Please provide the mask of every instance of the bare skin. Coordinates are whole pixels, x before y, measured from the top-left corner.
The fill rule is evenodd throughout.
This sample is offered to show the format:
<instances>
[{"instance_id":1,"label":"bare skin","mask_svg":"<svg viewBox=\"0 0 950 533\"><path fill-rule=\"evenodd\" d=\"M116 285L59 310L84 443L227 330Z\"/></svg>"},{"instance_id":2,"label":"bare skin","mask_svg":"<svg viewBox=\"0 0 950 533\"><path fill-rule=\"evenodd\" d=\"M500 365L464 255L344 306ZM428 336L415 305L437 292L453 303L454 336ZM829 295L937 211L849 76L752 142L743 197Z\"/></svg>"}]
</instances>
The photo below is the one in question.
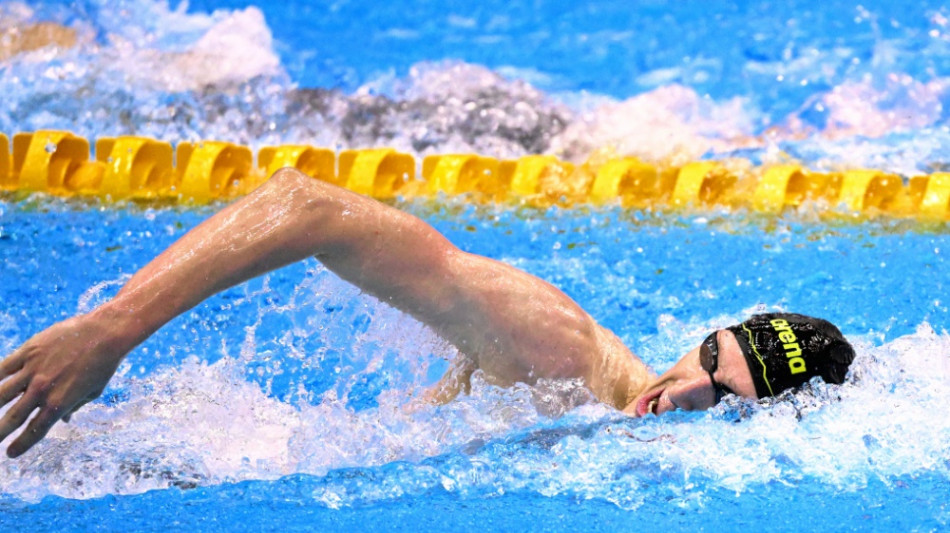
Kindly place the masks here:
<instances>
[{"instance_id":1,"label":"bare skin","mask_svg":"<svg viewBox=\"0 0 950 533\"><path fill-rule=\"evenodd\" d=\"M650 413L657 415L678 409L687 410L705 410L715 405L715 392L707 372L702 369L699 360L700 347L697 346L681 358L673 367L657 378L624 408L624 412L636 416L644 416ZM748 366L733 333L728 330L719 330L717 334L719 349L718 367L713 376L717 382L727 387L739 396L754 399L758 399Z\"/></svg>"},{"instance_id":2,"label":"bare skin","mask_svg":"<svg viewBox=\"0 0 950 533\"><path fill-rule=\"evenodd\" d=\"M423 322L460 350L453 369L426 395L429 401L447 402L468 388L470 375L480 369L493 384L535 383L538 379L581 378L599 400L637 416L679 408L701 409L710 407L714 393L708 375L698 367L698 347L658 379L613 333L597 324L594 319L554 285L500 262L461 251L424 221L361 195L312 179L292 169L282 169L262 187L197 226L133 276L114 299L87 314L75 316L38 333L0 363L0 406L14 402L0 421L0 442L22 426L27 426L7 448L8 456L18 457L44 437L57 420L66 419L84 404L99 396L125 355L166 323L217 292L290 263L314 256L340 277ZM714 377L738 393L755 397L748 371L728 330L720 333L720 368Z\"/></svg>"},{"instance_id":3,"label":"bare skin","mask_svg":"<svg viewBox=\"0 0 950 533\"><path fill-rule=\"evenodd\" d=\"M56 46L62 48L70 48L76 45L77 41L76 31L54 23L43 22L36 24L0 27L0 62L5 61L21 53L33 51L49 46Z\"/></svg>"}]
</instances>

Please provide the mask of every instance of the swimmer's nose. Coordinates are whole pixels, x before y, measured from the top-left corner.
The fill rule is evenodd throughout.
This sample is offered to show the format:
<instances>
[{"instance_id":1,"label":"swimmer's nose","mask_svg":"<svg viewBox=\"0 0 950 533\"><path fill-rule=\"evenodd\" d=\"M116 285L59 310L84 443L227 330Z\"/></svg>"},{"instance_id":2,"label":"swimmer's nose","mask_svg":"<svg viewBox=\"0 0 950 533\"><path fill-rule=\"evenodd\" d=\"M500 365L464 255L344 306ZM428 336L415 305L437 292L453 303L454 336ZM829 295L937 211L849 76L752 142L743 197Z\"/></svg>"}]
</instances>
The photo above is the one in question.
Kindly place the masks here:
<instances>
[{"instance_id":1,"label":"swimmer's nose","mask_svg":"<svg viewBox=\"0 0 950 533\"><path fill-rule=\"evenodd\" d=\"M697 410L703 410L707 409L711 406L714 394L708 376L697 376L686 380L682 380L667 389L667 393L669 398L674 405L680 409L692 411Z\"/></svg>"}]
</instances>

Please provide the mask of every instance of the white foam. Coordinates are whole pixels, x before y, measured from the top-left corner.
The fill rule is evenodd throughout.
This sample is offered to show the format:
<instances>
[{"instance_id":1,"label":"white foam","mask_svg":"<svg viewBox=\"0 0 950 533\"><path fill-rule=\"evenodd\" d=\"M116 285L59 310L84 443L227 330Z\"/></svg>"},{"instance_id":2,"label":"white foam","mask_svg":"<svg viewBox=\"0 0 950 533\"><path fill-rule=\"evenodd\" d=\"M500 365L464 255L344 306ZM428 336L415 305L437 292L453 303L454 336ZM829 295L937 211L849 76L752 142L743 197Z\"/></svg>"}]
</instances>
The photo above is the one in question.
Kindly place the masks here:
<instances>
[{"instance_id":1,"label":"white foam","mask_svg":"<svg viewBox=\"0 0 950 533\"><path fill-rule=\"evenodd\" d=\"M345 478L329 478L314 495L330 506L389 497L438 485L467 495L526 489L549 495L569 494L606 499L632 509L660 493L682 498L695 486L719 487L740 492L761 484L809 479L847 490L862 488L871 478L887 480L923 472L950 475L950 418L937 416L950 400L950 335L936 333L925 324L914 333L877 347L860 340L850 382L839 387L820 384L766 405L733 399L705 414L676 414L642 420L626 419L608 407L583 400L559 411L564 418L550 418L538 411L538 399L546 395L571 396L573 387L497 389L476 378L472 394L442 407L407 408L409 397L425 380L417 374L414 386L383 392L377 408L353 410L335 386L312 403L294 404L269 396L245 377L245 361L226 357L211 365L192 358L176 368L163 368L144 378L121 378L127 398L113 405L88 405L69 425L59 424L42 443L19 460L0 463L1 491L31 501L49 494L78 498L134 493L171 486L189 487L252 479L273 479L297 472L321 476L342 468L370 468L402 461L410 464L357 489ZM437 455L444 458L427 466L422 462ZM675 327L679 339L690 334Z\"/></svg>"},{"instance_id":2,"label":"white foam","mask_svg":"<svg viewBox=\"0 0 950 533\"><path fill-rule=\"evenodd\" d=\"M295 472L321 475L346 467L371 468L406 460L396 483L371 483L354 490L343 480L328 480L316 496L329 505L391 496L415 487L439 486L462 493L502 493L520 489L603 498L634 508L649 496L688 498L691 483L712 478L714 486L739 491L763 483L812 479L846 489L921 471L948 475L950 418L941 416L950 400L950 337L921 324L916 333L882 345L864 338L851 382L841 387L816 386L768 406L733 400L705 415L674 415L638 421L624 419L604 405L588 404L572 383L500 390L476 379L474 393L443 407L404 408L426 383L427 369L436 360L455 356L430 331L336 280L317 276L299 286L287 303L261 305L255 323L212 365L195 358L135 379L124 366L115 384L120 400L88 406L19 461L0 461L0 491L33 501L49 494L80 498L136 493L155 488L281 477ZM0 86L8 98L0 123L7 131L65 127L90 136L133 132L171 140L225 138L250 144L303 142L342 147L390 145L419 155L468 151L509 158L540 150L580 162L599 148L674 163L751 146L780 153L789 145L806 154L809 165L913 168L943 158L950 136L940 121L945 80L918 81L898 73L846 81L817 97L829 119L805 141L797 141L793 113L784 129L764 138L751 137L762 113L741 97L715 102L686 87L671 84L622 101L584 93L548 95L524 80L545 81L543 73L505 69L513 81L485 67L454 62L418 64L405 79L386 74L350 96L337 92L316 93L309 114L287 116L288 101L301 96L283 76L266 23L256 8L196 16L162 2L134 0L124 5L147 14L128 20L120 10L102 9L104 19L88 22L111 36L104 42L82 40L74 50L47 50L8 61ZM316 395L304 389L290 399L278 398L246 376L250 365L264 360L270 373L291 359L323 364L322 354L299 349L294 340L310 336L345 353L334 385ZM667 366L711 328L734 322L735 316L681 322L664 315L654 338L639 339L654 366ZM360 378L381 371L390 372L393 387L378 397L379 406L356 410L350 405ZM345 307L347 319L372 323L354 337L351 323L321 323L321 306ZM92 308L116 282L106 281L85 292L78 309ZM291 325L279 339L258 338L258 331L277 318ZM679 303L661 292L642 296L669 310ZM652 72L644 84L683 76L682 72ZM12 330L17 318L0 313L0 331ZM32 16L27 6L4 4L25 21ZM9 350L23 339L2 335L0 350ZM132 117L127 124L114 118L123 111ZM30 101L50 101L36 110ZM812 62L792 68L816 69Z\"/></svg>"},{"instance_id":3,"label":"white foam","mask_svg":"<svg viewBox=\"0 0 950 533\"><path fill-rule=\"evenodd\" d=\"M81 77L96 78L121 76L123 82L138 90L175 92L195 90L210 86L225 88L245 82L255 77L279 75L282 71L279 60L273 49L273 38L260 10L254 7L232 11L219 11L212 15L185 13L186 4L181 2L176 10L170 9L167 1L137 0L124 3L118 10L112 5L102 5L95 20L77 22L72 29L81 37L74 48L46 48L12 57L8 68L29 71L30 65L59 63L56 74L61 78ZM4 8L5 18L15 19L18 25L30 25L33 14L29 8L13 4ZM99 30L105 37L97 40L92 37Z\"/></svg>"},{"instance_id":4,"label":"white foam","mask_svg":"<svg viewBox=\"0 0 950 533\"><path fill-rule=\"evenodd\" d=\"M7 98L7 113L0 113L0 128L12 131L46 128L67 129L86 136L140 134L174 141L216 138L252 145L302 143L345 148L387 145L422 156L434 153L475 152L510 159L531 153L547 153L580 163L596 150L611 149L617 154L676 164L703 157L758 152L765 162L785 161L791 153L817 169L875 167L913 175L940 161L950 142L950 131L941 123L948 82L939 76L920 81L900 72L894 54L906 54L900 43L881 41L869 69L841 81L822 78L825 68L838 68L851 56L840 49L801 56L794 65L750 61L745 67L763 75L780 68L775 75L835 83L828 91L814 94L801 108L785 117L771 117L743 96L716 101L682 85L668 84L621 101L586 92L548 94L531 84L559 83L544 72L506 67L495 70L459 62L419 63L404 78L389 72L367 82L352 96L334 91L297 92L275 54L272 32L257 8L201 14L188 13L183 4L173 9L163 0L132 0L119 9L93 9L95 19L73 23L80 42L72 49L45 48L7 60L0 86ZM13 4L6 8L20 23L31 23L32 12L27 6ZM947 44L940 33L926 43L928 53L939 53ZM773 119L777 126L762 135L755 131ZM660 85L663 72L654 72L648 85ZM676 71L676 80L693 75ZM716 65L697 65L698 73ZM44 107L31 104L41 98Z\"/></svg>"},{"instance_id":5,"label":"white foam","mask_svg":"<svg viewBox=\"0 0 950 533\"><path fill-rule=\"evenodd\" d=\"M15 28L31 20L34 16L34 10L23 2L4 2L0 7L0 30L6 30L11 28Z\"/></svg>"},{"instance_id":6,"label":"white foam","mask_svg":"<svg viewBox=\"0 0 950 533\"><path fill-rule=\"evenodd\" d=\"M231 12L221 11L212 16L185 13L181 7L176 11L169 10L166 2L140 1L128 9L143 9L150 16L133 19L132 24L121 24L109 18L109 14L120 14L122 10L103 9L105 20L96 21L107 27L106 43L87 47L82 50L96 74L121 75L126 83L139 90L173 92L191 91L213 86L222 90L238 85L258 76L275 76L282 72L279 59L273 49L273 38L259 9L252 7Z\"/></svg>"},{"instance_id":7,"label":"white foam","mask_svg":"<svg viewBox=\"0 0 950 533\"><path fill-rule=\"evenodd\" d=\"M897 131L913 130L931 126L940 118L942 107L940 99L946 90L947 84L944 80L932 80L926 83L922 83L905 74L892 73L886 76L882 87L876 87L869 75L859 81L848 81L834 88L822 97L822 105L828 112L828 123L822 135L832 138L851 136L879 137Z\"/></svg>"},{"instance_id":8,"label":"white foam","mask_svg":"<svg viewBox=\"0 0 950 533\"><path fill-rule=\"evenodd\" d=\"M583 115L554 140L551 150L570 159L584 158L593 151L601 148L612 147L617 153L636 156L649 160L664 160L677 164L700 157L711 151L719 152L732 150L743 145L751 134L752 127L742 99L735 99L720 103L702 97L690 88L672 84L619 102L604 104Z\"/></svg>"},{"instance_id":9,"label":"white foam","mask_svg":"<svg viewBox=\"0 0 950 533\"><path fill-rule=\"evenodd\" d=\"M172 92L195 90L211 86L223 88L235 86L259 76L275 76L282 73L279 59L273 49L273 38L261 12L254 6L230 13L212 26L191 46L184 51L171 53L148 49L129 48L116 43L116 63L130 67L125 72L126 76L137 83ZM149 68L141 68L142 63Z\"/></svg>"}]
</instances>

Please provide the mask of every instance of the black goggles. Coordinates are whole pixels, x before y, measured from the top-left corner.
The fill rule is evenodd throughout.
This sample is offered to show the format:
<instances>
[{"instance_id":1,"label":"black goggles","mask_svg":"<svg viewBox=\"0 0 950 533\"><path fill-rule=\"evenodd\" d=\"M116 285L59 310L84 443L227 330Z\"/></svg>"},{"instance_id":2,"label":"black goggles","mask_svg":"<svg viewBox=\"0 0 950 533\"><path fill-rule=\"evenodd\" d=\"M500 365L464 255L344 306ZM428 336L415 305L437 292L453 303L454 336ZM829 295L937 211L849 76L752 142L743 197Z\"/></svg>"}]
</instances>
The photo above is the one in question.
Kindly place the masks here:
<instances>
[{"instance_id":1,"label":"black goggles","mask_svg":"<svg viewBox=\"0 0 950 533\"><path fill-rule=\"evenodd\" d=\"M718 332L713 332L703 341L700 347L700 362L701 366L708 374L715 393L715 399L714 404L718 404L726 394L735 394L730 388L717 382L713 375L718 367L718 357L719 353L717 335Z\"/></svg>"}]
</instances>

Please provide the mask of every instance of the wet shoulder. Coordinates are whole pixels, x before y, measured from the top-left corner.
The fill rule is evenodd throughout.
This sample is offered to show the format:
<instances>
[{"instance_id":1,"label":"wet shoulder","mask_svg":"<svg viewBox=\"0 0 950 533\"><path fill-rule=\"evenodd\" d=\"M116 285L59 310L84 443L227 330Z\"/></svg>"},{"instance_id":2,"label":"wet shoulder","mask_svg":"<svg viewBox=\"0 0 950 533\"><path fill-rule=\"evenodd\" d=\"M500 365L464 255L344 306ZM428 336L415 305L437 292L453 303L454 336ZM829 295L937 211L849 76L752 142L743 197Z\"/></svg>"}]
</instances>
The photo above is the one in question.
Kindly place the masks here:
<instances>
[{"instance_id":1,"label":"wet shoulder","mask_svg":"<svg viewBox=\"0 0 950 533\"><path fill-rule=\"evenodd\" d=\"M627 404L649 385L654 376L647 366L624 344L618 336L608 329L597 325L597 350L591 374L587 379L588 386L598 399L622 410Z\"/></svg>"}]
</instances>

